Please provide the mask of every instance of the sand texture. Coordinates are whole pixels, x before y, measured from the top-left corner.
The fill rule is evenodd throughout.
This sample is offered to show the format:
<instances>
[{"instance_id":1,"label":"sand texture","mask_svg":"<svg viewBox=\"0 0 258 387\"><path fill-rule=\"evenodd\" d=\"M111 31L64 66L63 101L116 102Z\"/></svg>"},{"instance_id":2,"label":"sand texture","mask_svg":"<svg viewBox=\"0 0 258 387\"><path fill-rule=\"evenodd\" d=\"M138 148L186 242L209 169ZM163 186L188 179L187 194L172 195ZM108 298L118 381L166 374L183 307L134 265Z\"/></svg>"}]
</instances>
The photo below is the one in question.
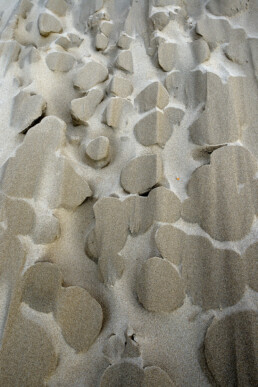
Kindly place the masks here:
<instances>
[{"instance_id":1,"label":"sand texture","mask_svg":"<svg viewBox=\"0 0 258 387\"><path fill-rule=\"evenodd\" d=\"M258 382L258 4L257 0L0 0L0 387L258 387Z\"/></svg>"}]
</instances>

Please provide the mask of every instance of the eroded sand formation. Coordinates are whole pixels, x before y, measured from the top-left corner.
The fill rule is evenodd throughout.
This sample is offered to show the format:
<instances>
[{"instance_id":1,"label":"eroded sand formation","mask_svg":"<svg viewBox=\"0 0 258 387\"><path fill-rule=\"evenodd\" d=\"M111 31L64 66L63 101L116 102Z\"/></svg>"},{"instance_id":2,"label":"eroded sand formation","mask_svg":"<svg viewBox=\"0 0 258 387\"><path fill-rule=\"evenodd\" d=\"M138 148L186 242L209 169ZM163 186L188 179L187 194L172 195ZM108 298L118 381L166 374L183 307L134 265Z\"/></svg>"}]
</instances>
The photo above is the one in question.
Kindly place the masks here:
<instances>
[{"instance_id":1,"label":"eroded sand formation","mask_svg":"<svg viewBox=\"0 0 258 387\"><path fill-rule=\"evenodd\" d=\"M0 5L0 134L0 381L0 387L88 387L257 386L258 374L258 297L258 221L257 149L258 123L258 2L254 0L1 0Z\"/></svg>"}]
</instances>

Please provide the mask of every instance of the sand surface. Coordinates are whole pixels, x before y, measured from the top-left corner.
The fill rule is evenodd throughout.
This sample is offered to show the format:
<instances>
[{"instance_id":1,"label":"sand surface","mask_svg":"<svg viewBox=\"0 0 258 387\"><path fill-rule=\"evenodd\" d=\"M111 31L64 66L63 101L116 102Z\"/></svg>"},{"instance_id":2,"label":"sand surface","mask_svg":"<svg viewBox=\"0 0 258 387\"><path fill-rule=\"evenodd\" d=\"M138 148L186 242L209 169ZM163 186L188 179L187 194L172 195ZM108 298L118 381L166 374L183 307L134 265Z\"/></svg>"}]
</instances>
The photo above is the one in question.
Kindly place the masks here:
<instances>
[{"instance_id":1,"label":"sand surface","mask_svg":"<svg viewBox=\"0 0 258 387\"><path fill-rule=\"evenodd\" d=\"M0 0L0 387L129 387L258 386L258 219L258 181L257 164L258 150L258 2L253 0Z\"/></svg>"}]
</instances>

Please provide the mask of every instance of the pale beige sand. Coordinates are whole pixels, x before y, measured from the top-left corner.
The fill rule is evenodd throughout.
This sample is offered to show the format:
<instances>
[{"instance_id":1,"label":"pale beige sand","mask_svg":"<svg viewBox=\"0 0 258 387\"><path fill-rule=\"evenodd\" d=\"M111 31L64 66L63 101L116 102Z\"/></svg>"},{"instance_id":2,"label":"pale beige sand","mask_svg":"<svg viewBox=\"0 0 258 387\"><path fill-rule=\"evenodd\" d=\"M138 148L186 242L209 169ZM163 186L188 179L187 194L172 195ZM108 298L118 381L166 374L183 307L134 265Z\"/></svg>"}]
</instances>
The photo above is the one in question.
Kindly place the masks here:
<instances>
[{"instance_id":1,"label":"pale beige sand","mask_svg":"<svg viewBox=\"0 0 258 387\"><path fill-rule=\"evenodd\" d=\"M258 220L257 146L258 120L258 0L0 0L0 387L156 387L257 386L258 376Z\"/></svg>"}]
</instances>

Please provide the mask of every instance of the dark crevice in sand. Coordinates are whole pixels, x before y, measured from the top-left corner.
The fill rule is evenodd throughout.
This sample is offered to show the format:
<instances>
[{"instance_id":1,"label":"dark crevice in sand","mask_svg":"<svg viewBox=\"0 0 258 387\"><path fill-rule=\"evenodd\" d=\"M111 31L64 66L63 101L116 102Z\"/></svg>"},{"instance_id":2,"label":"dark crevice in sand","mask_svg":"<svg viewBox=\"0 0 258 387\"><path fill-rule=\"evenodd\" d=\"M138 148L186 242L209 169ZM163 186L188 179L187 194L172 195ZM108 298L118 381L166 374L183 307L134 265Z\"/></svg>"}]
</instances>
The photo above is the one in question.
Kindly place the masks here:
<instances>
[{"instance_id":1,"label":"dark crevice in sand","mask_svg":"<svg viewBox=\"0 0 258 387\"><path fill-rule=\"evenodd\" d=\"M29 130L40 123L46 116L46 111L47 110L43 111L41 116L36 119L26 128L20 133L23 133L25 136Z\"/></svg>"}]
</instances>

